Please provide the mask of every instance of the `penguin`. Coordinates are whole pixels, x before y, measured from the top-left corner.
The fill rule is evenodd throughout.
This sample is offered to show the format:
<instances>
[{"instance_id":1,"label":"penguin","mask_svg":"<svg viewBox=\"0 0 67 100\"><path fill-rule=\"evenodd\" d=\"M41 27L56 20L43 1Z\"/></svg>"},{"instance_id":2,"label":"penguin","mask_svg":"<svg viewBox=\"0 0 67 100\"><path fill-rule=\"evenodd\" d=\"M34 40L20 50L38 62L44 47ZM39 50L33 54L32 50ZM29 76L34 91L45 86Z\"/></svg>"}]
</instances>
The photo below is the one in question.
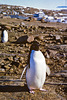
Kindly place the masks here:
<instances>
[{"instance_id":1,"label":"penguin","mask_svg":"<svg viewBox=\"0 0 67 100\"><path fill-rule=\"evenodd\" d=\"M29 90L30 93L34 93L34 89L38 89L42 91L45 91L45 89L43 89L43 87L46 77L46 72L49 76L50 72L50 70L48 66L46 64L45 58L43 54L39 49L39 43L36 41L35 40L31 46L29 56L28 63L29 67L27 67L26 73L26 77L27 85L29 89Z\"/></svg>"},{"instance_id":2,"label":"penguin","mask_svg":"<svg viewBox=\"0 0 67 100\"><path fill-rule=\"evenodd\" d=\"M2 29L1 38L1 42L4 43L8 41L8 32L4 29Z\"/></svg>"}]
</instances>

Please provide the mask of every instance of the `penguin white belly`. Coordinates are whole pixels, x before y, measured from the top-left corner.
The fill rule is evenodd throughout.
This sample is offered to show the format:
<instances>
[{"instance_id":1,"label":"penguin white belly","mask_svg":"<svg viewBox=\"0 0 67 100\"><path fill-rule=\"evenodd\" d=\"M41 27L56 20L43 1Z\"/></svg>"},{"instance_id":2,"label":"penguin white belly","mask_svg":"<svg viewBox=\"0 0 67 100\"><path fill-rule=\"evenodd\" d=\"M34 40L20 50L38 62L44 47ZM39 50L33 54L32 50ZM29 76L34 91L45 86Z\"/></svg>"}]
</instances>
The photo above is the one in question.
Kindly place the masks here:
<instances>
[{"instance_id":1,"label":"penguin white belly","mask_svg":"<svg viewBox=\"0 0 67 100\"><path fill-rule=\"evenodd\" d=\"M8 34L6 30L4 30L3 33L3 37L1 37L1 39L3 43L8 41Z\"/></svg>"},{"instance_id":2,"label":"penguin white belly","mask_svg":"<svg viewBox=\"0 0 67 100\"><path fill-rule=\"evenodd\" d=\"M30 68L27 69L26 76L28 88L33 88L38 89L42 88L43 85L45 81L46 75L46 66L45 59L41 51L35 51L33 49L31 54L30 58L31 56L30 61Z\"/></svg>"}]
</instances>

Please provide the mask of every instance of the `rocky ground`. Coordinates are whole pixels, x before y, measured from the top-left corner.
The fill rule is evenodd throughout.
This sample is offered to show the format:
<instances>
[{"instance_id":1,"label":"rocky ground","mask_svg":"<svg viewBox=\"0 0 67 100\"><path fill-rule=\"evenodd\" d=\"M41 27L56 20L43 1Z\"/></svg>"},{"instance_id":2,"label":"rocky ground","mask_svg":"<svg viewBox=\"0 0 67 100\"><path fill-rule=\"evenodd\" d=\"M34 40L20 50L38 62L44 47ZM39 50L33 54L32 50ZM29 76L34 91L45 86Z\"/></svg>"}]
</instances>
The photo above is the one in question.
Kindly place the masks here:
<instances>
[{"instance_id":1,"label":"rocky ground","mask_svg":"<svg viewBox=\"0 0 67 100\"><path fill-rule=\"evenodd\" d=\"M9 37L9 41L6 43L1 43L1 40L0 43L0 80L19 79L21 75L23 68L27 65L27 61L30 48L31 44L32 41L37 40L40 44L40 49L43 53L46 59L46 62L50 68L51 72L51 75L46 77L46 82L43 87L43 88L47 90L46 92L42 92L38 90L35 90L35 94L30 94L28 91L28 89L26 85L25 73L22 80L22 82L2 81L0 81L0 100L66 100L67 98L67 80L66 82L67 76L67 24L59 23L42 23L38 21L24 21L20 19L0 19L0 41L1 39L1 31L2 27L5 27L8 31ZM47 50L49 52L49 56L47 52ZM50 84L47 84L48 83Z\"/></svg>"}]
</instances>

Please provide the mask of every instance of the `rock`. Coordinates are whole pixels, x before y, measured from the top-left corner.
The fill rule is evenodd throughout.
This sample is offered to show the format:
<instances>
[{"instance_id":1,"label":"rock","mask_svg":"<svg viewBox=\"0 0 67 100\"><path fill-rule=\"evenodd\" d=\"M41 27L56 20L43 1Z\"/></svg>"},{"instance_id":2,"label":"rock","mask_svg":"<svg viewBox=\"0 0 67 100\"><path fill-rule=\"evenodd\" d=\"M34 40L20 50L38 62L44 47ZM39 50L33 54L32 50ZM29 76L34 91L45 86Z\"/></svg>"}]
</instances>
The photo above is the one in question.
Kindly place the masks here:
<instances>
[{"instance_id":1,"label":"rock","mask_svg":"<svg viewBox=\"0 0 67 100\"><path fill-rule=\"evenodd\" d=\"M23 54L26 52L23 50L19 51Z\"/></svg>"},{"instance_id":2,"label":"rock","mask_svg":"<svg viewBox=\"0 0 67 100\"><path fill-rule=\"evenodd\" d=\"M47 50L46 55L48 55L50 59L51 58L55 58L55 56L57 53L57 51L53 50ZM48 57L47 56L47 58L48 58Z\"/></svg>"},{"instance_id":3,"label":"rock","mask_svg":"<svg viewBox=\"0 0 67 100\"><path fill-rule=\"evenodd\" d=\"M65 40L65 44L67 44L67 40Z\"/></svg>"},{"instance_id":4,"label":"rock","mask_svg":"<svg viewBox=\"0 0 67 100\"><path fill-rule=\"evenodd\" d=\"M9 65L5 65L4 67L6 70L10 69Z\"/></svg>"},{"instance_id":5,"label":"rock","mask_svg":"<svg viewBox=\"0 0 67 100\"><path fill-rule=\"evenodd\" d=\"M15 36L16 41L19 37L17 36Z\"/></svg>"},{"instance_id":6,"label":"rock","mask_svg":"<svg viewBox=\"0 0 67 100\"><path fill-rule=\"evenodd\" d=\"M19 62L19 58L16 54L13 58L13 61L18 62Z\"/></svg>"},{"instance_id":7,"label":"rock","mask_svg":"<svg viewBox=\"0 0 67 100\"><path fill-rule=\"evenodd\" d=\"M33 32L33 30L30 26L29 31L32 32Z\"/></svg>"},{"instance_id":8,"label":"rock","mask_svg":"<svg viewBox=\"0 0 67 100\"><path fill-rule=\"evenodd\" d=\"M63 36L62 39L63 39L63 43L66 43L67 41L67 36Z\"/></svg>"},{"instance_id":9,"label":"rock","mask_svg":"<svg viewBox=\"0 0 67 100\"><path fill-rule=\"evenodd\" d=\"M27 64L23 64L23 69L26 65Z\"/></svg>"},{"instance_id":10,"label":"rock","mask_svg":"<svg viewBox=\"0 0 67 100\"><path fill-rule=\"evenodd\" d=\"M2 66L6 65L2 62L1 65Z\"/></svg>"},{"instance_id":11,"label":"rock","mask_svg":"<svg viewBox=\"0 0 67 100\"><path fill-rule=\"evenodd\" d=\"M25 35L27 33L28 32L24 29L23 31Z\"/></svg>"},{"instance_id":12,"label":"rock","mask_svg":"<svg viewBox=\"0 0 67 100\"><path fill-rule=\"evenodd\" d=\"M26 25L22 27L24 27L24 29L28 29L29 27L30 26Z\"/></svg>"},{"instance_id":13,"label":"rock","mask_svg":"<svg viewBox=\"0 0 67 100\"><path fill-rule=\"evenodd\" d=\"M46 62L48 65L53 65L53 61L51 59L47 59Z\"/></svg>"},{"instance_id":14,"label":"rock","mask_svg":"<svg viewBox=\"0 0 67 100\"><path fill-rule=\"evenodd\" d=\"M67 73L56 72L56 73L50 75L50 76L57 77L62 77L67 78Z\"/></svg>"},{"instance_id":15,"label":"rock","mask_svg":"<svg viewBox=\"0 0 67 100\"><path fill-rule=\"evenodd\" d=\"M54 39L55 39L57 43L61 43L62 42L61 35L54 35Z\"/></svg>"},{"instance_id":16,"label":"rock","mask_svg":"<svg viewBox=\"0 0 67 100\"><path fill-rule=\"evenodd\" d=\"M11 28L13 30L17 30L19 27L19 25L15 26L16 25L12 25Z\"/></svg>"},{"instance_id":17,"label":"rock","mask_svg":"<svg viewBox=\"0 0 67 100\"><path fill-rule=\"evenodd\" d=\"M62 39L61 38L61 36L59 35L55 35L55 39L58 40Z\"/></svg>"},{"instance_id":18,"label":"rock","mask_svg":"<svg viewBox=\"0 0 67 100\"><path fill-rule=\"evenodd\" d=\"M12 28L12 32L13 31L16 29Z\"/></svg>"},{"instance_id":19,"label":"rock","mask_svg":"<svg viewBox=\"0 0 67 100\"><path fill-rule=\"evenodd\" d=\"M2 29L1 25L0 27L0 31Z\"/></svg>"},{"instance_id":20,"label":"rock","mask_svg":"<svg viewBox=\"0 0 67 100\"><path fill-rule=\"evenodd\" d=\"M0 73L3 72L5 72L5 69L1 68L0 69Z\"/></svg>"},{"instance_id":21,"label":"rock","mask_svg":"<svg viewBox=\"0 0 67 100\"><path fill-rule=\"evenodd\" d=\"M30 19L28 18L26 19L23 20L25 21L30 21Z\"/></svg>"},{"instance_id":22,"label":"rock","mask_svg":"<svg viewBox=\"0 0 67 100\"><path fill-rule=\"evenodd\" d=\"M11 65L14 66L16 66L18 69L18 67L20 63L18 61L14 62L16 61L12 61Z\"/></svg>"},{"instance_id":23,"label":"rock","mask_svg":"<svg viewBox=\"0 0 67 100\"><path fill-rule=\"evenodd\" d=\"M25 26L25 23L24 22L20 22L20 27Z\"/></svg>"},{"instance_id":24,"label":"rock","mask_svg":"<svg viewBox=\"0 0 67 100\"><path fill-rule=\"evenodd\" d=\"M67 63L65 63L64 66L64 68L67 68Z\"/></svg>"},{"instance_id":25,"label":"rock","mask_svg":"<svg viewBox=\"0 0 67 100\"><path fill-rule=\"evenodd\" d=\"M45 54L46 58L50 58L50 55L46 52Z\"/></svg>"},{"instance_id":26,"label":"rock","mask_svg":"<svg viewBox=\"0 0 67 100\"><path fill-rule=\"evenodd\" d=\"M38 26L38 28L45 29L45 27L43 26Z\"/></svg>"},{"instance_id":27,"label":"rock","mask_svg":"<svg viewBox=\"0 0 67 100\"><path fill-rule=\"evenodd\" d=\"M41 20L42 23L45 23L45 19L43 17ZM47 22L46 21L46 23L47 23Z\"/></svg>"},{"instance_id":28,"label":"rock","mask_svg":"<svg viewBox=\"0 0 67 100\"><path fill-rule=\"evenodd\" d=\"M21 32L27 33L26 32L26 30L25 29L21 29L21 28L16 31Z\"/></svg>"},{"instance_id":29,"label":"rock","mask_svg":"<svg viewBox=\"0 0 67 100\"><path fill-rule=\"evenodd\" d=\"M63 53L57 53L56 56L56 58L60 60L60 59L64 58L64 57Z\"/></svg>"},{"instance_id":30,"label":"rock","mask_svg":"<svg viewBox=\"0 0 67 100\"><path fill-rule=\"evenodd\" d=\"M5 26L6 29L11 30L11 26Z\"/></svg>"},{"instance_id":31,"label":"rock","mask_svg":"<svg viewBox=\"0 0 67 100\"><path fill-rule=\"evenodd\" d=\"M37 31L38 27L39 26L35 26L34 25L33 30Z\"/></svg>"},{"instance_id":32,"label":"rock","mask_svg":"<svg viewBox=\"0 0 67 100\"><path fill-rule=\"evenodd\" d=\"M30 43L34 41L34 35L33 37L32 35L28 37L27 42Z\"/></svg>"},{"instance_id":33,"label":"rock","mask_svg":"<svg viewBox=\"0 0 67 100\"><path fill-rule=\"evenodd\" d=\"M18 70L17 69L17 68L14 64L13 67L14 71Z\"/></svg>"},{"instance_id":34,"label":"rock","mask_svg":"<svg viewBox=\"0 0 67 100\"><path fill-rule=\"evenodd\" d=\"M43 40L43 36L41 35L37 36L36 35L35 39L42 40Z\"/></svg>"},{"instance_id":35,"label":"rock","mask_svg":"<svg viewBox=\"0 0 67 100\"><path fill-rule=\"evenodd\" d=\"M65 32L67 32L67 29L65 29Z\"/></svg>"},{"instance_id":36,"label":"rock","mask_svg":"<svg viewBox=\"0 0 67 100\"><path fill-rule=\"evenodd\" d=\"M20 57L20 62L24 63L24 57Z\"/></svg>"},{"instance_id":37,"label":"rock","mask_svg":"<svg viewBox=\"0 0 67 100\"><path fill-rule=\"evenodd\" d=\"M25 46L29 48L29 43L25 43L27 44Z\"/></svg>"},{"instance_id":38,"label":"rock","mask_svg":"<svg viewBox=\"0 0 67 100\"><path fill-rule=\"evenodd\" d=\"M10 73L13 73L14 71L14 69L12 67L10 70Z\"/></svg>"},{"instance_id":39,"label":"rock","mask_svg":"<svg viewBox=\"0 0 67 100\"><path fill-rule=\"evenodd\" d=\"M31 23L32 22L34 21L32 17L29 17Z\"/></svg>"},{"instance_id":40,"label":"rock","mask_svg":"<svg viewBox=\"0 0 67 100\"><path fill-rule=\"evenodd\" d=\"M27 42L28 36L26 35L24 36L22 36L17 39L16 43L22 44Z\"/></svg>"},{"instance_id":41,"label":"rock","mask_svg":"<svg viewBox=\"0 0 67 100\"><path fill-rule=\"evenodd\" d=\"M65 50L63 51L67 52L67 45L63 44L64 45L55 45L51 46L53 45L48 45L48 48L54 50Z\"/></svg>"},{"instance_id":42,"label":"rock","mask_svg":"<svg viewBox=\"0 0 67 100\"><path fill-rule=\"evenodd\" d=\"M21 62L18 67L18 70L20 70L20 68L23 68L23 64Z\"/></svg>"},{"instance_id":43,"label":"rock","mask_svg":"<svg viewBox=\"0 0 67 100\"><path fill-rule=\"evenodd\" d=\"M37 18L33 18L32 17L33 21L37 21Z\"/></svg>"},{"instance_id":44,"label":"rock","mask_svg":"<svg viewBox=\"0 0 67 100\"><path fill-rule=\"evenodd\" d=\"M12 57L8 57L8 60L13 61L13 57L11 56Z\"/></svg>"},{"instance_id":45,"label":"rock","mask_svg":"<svg viewBox=\"0 0 67 100\"><path fill-rule=\"evenodd\" d=\"M48 33L44 33L45 38L46 37L49 37L49 34Z\"/></svg>"}]
</instances>

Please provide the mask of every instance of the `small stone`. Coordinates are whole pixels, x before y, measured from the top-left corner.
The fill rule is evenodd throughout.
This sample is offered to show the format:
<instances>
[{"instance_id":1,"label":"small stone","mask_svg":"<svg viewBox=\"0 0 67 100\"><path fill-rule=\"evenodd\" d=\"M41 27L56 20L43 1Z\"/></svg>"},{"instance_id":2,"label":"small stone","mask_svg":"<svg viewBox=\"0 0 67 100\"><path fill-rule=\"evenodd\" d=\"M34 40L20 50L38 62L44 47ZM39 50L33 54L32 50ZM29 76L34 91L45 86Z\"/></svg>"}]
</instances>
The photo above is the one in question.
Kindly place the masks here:
<instances>
[{"instance_id":1,"label":"small stone","mask_svg":"<svg viewBox=\"0 0 67 100\"><path fill-rule=\"evenodd\" d=\"M6 29L11 30L11 26L5 26Z\"/></svg>"},{"instance_id":2,"label":"small stone","mask_svg":"<svg viewBox=\"0 0 67 100\"><path fill-rule=\"evenodd\" d=\"M10 71L12 74L14 72L13 68L11 68Z\"/></svg>"},{"instance_id":3,"label":"small stone","mask_svg":"<svg viewBox=\"0 0 67 100\"><path fill-rule=\"evenodd\" d=\"M60 40L61 38L61 36L59 35L57 35L55 36L56 40Z\"/></svg>"},{"instance_id":4,"label":"small stone","mask_svg":"<svg viewBox=\"0 0 67 100\"><path fill-rule=\"evenodd\" d=\"M53 61L49 59L46 60L46 61L48 65L53 65Z\"/></svg>"},{"instance_id":5,"label":"small stone","mask_svg":"<svg viewBox=\"0 0 67 100\"><path fill-rule=\"evenodd\" d=\"M8 60L13 61L13 57L12 56L7 58L10 59Z\"/></svg>"},{"instance_id":6,"label":"small stone","mask_svg":"<svg viewBox=\"0 0 67 100\"><path fill-rule=\"evenodd\" d=\"M5 69L1 68L0 67L0 72L5 72Z\"/></svg>"},{"instance_id":7,"label":"small stone","mask_svg":"<svg viewBox=\"0 0 67 100\"><path fill-rule=\"evenodd\" d=\"M33 37L32 35L28 37L27 42L31 43L32 42L34 41L34 35Z\"/></svg>"},{"instance_id":8,"label":"small stone","mask_svg":"<svg viewBox=\"0 0 67 100\"><path fill-rule=\"evenodd\" d=\"M24 61L24 57L20 57L20 62L23 62Z\"/></svg>"},{"instance_id":9,"label":"small stone","mask_svg":"<svg viewBox=\"0 0 67 100\"><path fill-rule=\"evenodd\" d=\"M7 65L6 65L3 67L7 70L11 68Z\"/></svg>"},{"instance_id":10,"label":"small stone","mask_svg":"<svg viewBox=\"0 0 67 100\"><path fill-rule=\"evenodd\" d=\"M43 17L41 20L42 23L45 23L45 19Z\"/></svg>"},{"instance_id":11,"label":"small stone","mask_svg":"<svg viewBox=\"0 0 67 100\"><path fill-rule=\"evenodd\" d=\"M33 21L37 21L37 18L33 18Z\"/></svg>"},{"instance_id":12,"label":"small stone","mask_svg":"<svg viewBox=\"0 0 67 100\"><path fill-rule=\"evenodd\" d=\"M67 64L65 64L64 67L67 68Z\"/></svg>"},{"instance_id":13,"label":"small stone","mask_svg":"<svg viewBox=\"0 0 67 100\"><path fill-rule=\"evenodd\" d=\"M65 29L65 32L67 32L67 29Z\"/></svg>"},{"instance_id":14,"label":"small stone","mask_svg":"<svg viewBox=\"0 0 67 100\"><path fill-rule=\"evenodd\" d=\"M25 46L28 47L29 47L29 44L27 42Z\"/></svg>"},{"instance_id":15,"label":"small stone","mask_svg":"<svg viewBox=\"0 0 67 100\"><path fill-rule=\"evenodd\" d=\"M43 36L41 35L37 36L34 38L41 40L43 40Z\"/></svg>"},{"instance_id":16,"label":"small stone","mask_svg":"<svg viewBox=\"0 0 67 100\"><path fill-rule=\"evenodd\" d=\"M20 70L20 68L23 68L23 64L21 62L18 67L18 70Z\"/></svg>"},{"instance_id":17,"label":"small stone","mask_svg":"<svg viewBox=\"0 0 67 100\"><path fill-rule=\"evenodd\" d=\"M25 24L26 23L22 22L20 23L20 27L25 26Z\"/></svg>"},{"instance_id":18,"label":"small stone","mask_svg":"<svg viewBox=\"0 0 67 100\"><path fill-rule=\"evenodd\" d=\"M18 39L18 36L15 36L15 39Z\"/></svg>"}]
</instances>

